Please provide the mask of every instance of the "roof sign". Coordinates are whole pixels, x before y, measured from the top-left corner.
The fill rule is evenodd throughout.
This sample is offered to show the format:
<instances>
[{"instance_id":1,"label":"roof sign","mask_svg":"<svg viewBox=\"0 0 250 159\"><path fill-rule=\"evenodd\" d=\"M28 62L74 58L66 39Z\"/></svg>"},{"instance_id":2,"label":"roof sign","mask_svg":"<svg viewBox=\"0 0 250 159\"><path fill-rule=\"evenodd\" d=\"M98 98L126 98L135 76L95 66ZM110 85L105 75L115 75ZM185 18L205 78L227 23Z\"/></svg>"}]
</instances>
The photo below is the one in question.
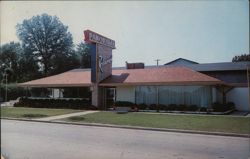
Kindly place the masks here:
<instances>
[{"instance_id":1,"label":"roof sign","mask_svg":"<svg viewBox=\"0 0 250 159\"><path fill-rule=\"evenodd\" d=\"M92 43L96 43L104 45L113 49L115 49L115 41L111 39L105 37L99 34L89 30L85 30L84 32L85 40L84 38L85 42Z\"/></svg>"}]
</instances>

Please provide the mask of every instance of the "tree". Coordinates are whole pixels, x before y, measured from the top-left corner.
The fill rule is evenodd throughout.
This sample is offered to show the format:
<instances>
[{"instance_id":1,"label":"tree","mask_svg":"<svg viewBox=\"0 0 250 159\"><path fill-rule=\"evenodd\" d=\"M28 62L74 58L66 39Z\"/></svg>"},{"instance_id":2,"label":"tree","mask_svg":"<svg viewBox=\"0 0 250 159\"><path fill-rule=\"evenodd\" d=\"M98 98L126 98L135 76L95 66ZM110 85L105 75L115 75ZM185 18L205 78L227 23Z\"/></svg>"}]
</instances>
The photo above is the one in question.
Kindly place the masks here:
<instances>
[{"instance_id":1,"label":"tree","mask_svg":"<svg viewBox=\"0 0 250 159\"><path fill-rule=\"evenodd\" d=\"M20 59L20 55L22 51L22 50L19 43L10 42L10 43L2 45L0 51L0 65L1 79L5 79L4 74L8 74L8 81L14 81L17 79L16 76L17 72L19 68L19 67L18 63Z\"/></svg>"},{"instance_id":2,"label":"tree","mask_svg":"<svg viewBox=\"0 0 250 159\"><path fill-rule=\"evenodd\" d=\"M240 55L236 55L234 58L233 56L232 62L246 61L250 61L250 54L244 54Z\"/></svg>"},{"instance_id":3,"label":"tree","mask_svg":"<svg viewBox=\"0 0 250 159\"><path fill-rule=\"evenodd\" d=\"M59 18L55 16L51 16L47 14L43 14L41 15L33 16L31 19L25 20L20 24L17 24L16 29L17 27L17 34L22 43L23 48L25 53L30 54L34 61L38 62L40 69L45 77L46 76L50 75L56 72L64 71L68 69L68 63L66 59L72 56L73 51L73 45L72 36L70 32L68 31L68 27L64 25L59 19ZM63 66L63 68L59 67L59 64ZM61 70L55 70L59 68Z\"/></svg>"},{"instance_id":4,"label":"tree","mask_svg":"<svg viewBox=\"0 0 250 159\"><path fill-rule=\"evenodd\" d=\"M38 79L36 78L41 78L42 76L41 72L39 70L39 66L37 62L33 60L33 58L30 54L23 52L19 61L19 68L17 74L17 81L20 82L25 82L31 80Z\"/></svg>"},{"instance_id":5,"label":"tree","mask_svg":"<svg viewBox=\"0 0 250 159\"><path fill-rule=\"evenodd\" d=\"M77 45L77 47L76 52L80 60L80 67L83 68L91 68L91 60L90 49L87 44L86 44L82 42L81 43Z\"/></svg>"},{"instance_id":6,"label":"tree","mask_svg":"<svg viewBox=\"0 0 250 159\"><path fill-rule=\"evenodd\" d=\"M52 59L52 60L54 64L54 66L52 70L51 69L51 74L56 74L70 70L75 68L79 68L80 64L79 60L75 51L73 49L68 55L58 54L56 55L54 59Z\"/></svg>"},{"instance_id":7,"label":"tree","mask_svg":"<svg viewBox=\"0 0 250 159\"><path fill-rule=\"evenodd\" d=\"M20 43L11 42L1 46L0 53L0 70L1 74L0 75L0 79L5 80L4 77L3 77L7 69L8 77L8 81L11 82L21 82L33 79L38 76L38 65L33 61L28 58L23 51L22 47L21 47Z\"/></svg>"}]
</instances>

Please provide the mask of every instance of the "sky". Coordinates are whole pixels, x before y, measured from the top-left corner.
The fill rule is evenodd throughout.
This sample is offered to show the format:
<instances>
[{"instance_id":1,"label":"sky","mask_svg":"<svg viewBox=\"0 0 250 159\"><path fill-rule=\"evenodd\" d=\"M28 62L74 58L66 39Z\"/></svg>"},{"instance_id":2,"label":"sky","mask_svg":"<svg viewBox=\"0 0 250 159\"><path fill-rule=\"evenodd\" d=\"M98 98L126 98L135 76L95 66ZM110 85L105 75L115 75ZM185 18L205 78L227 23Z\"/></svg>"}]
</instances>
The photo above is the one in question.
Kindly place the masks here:
<instances>
[{"instance_id":1,"label":"sky","mask_svg":"<svg viewBox=\"0 0 250 159\"><path fill-rule=\"evenodd\" d=\"M190 0L188 1L93 1L42 1L0 1L1 29L1 45L13 41L18 42L19 40L16 35L16 25L24 20L43 13L58 17L63 24L68 26L68 30L73 36L74 45L84 41L83 30L90 29L116 41L116 48L113 52L113 66L125 66L125 61L130 62L143 62L147 65L156 65L156 59L160 59L159 64L163 64L171 61L177 58L184 58L201 63L224 62L230 62L235 55L249 53L249 4L248 0L241 0L195 1Z\"/></svg>"}]
</instances>

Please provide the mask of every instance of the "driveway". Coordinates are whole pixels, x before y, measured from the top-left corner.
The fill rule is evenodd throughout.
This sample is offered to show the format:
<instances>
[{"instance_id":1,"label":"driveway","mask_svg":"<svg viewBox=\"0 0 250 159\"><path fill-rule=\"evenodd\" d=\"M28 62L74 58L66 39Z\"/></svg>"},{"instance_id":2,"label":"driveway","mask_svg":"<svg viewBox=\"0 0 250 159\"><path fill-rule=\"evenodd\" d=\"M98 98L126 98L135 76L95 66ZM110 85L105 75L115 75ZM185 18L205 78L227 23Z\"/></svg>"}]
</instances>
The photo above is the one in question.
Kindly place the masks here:
<instances>
[{"instance_id":1,"label":"driveway","mask_svg":"<svg viewBox=\"0 0 250 159\"><path fill-rule=\"evenodd\" d=\"M1 145L2 153L11 159L53 159L57 158L64 159L96 159L100 158L105 159L116 159L120 158L133 159L137 159L141 158L146 159L192 159L196 158L209 159L219 159L223 158L228 159L246 159L249 155L249 139L245 138L192 134L165 132L125 129L100 127L76 125L71 125L47 123L20 121L6 120L1 120L2 125L1 126Z\"/></svg>"}]
</instances>

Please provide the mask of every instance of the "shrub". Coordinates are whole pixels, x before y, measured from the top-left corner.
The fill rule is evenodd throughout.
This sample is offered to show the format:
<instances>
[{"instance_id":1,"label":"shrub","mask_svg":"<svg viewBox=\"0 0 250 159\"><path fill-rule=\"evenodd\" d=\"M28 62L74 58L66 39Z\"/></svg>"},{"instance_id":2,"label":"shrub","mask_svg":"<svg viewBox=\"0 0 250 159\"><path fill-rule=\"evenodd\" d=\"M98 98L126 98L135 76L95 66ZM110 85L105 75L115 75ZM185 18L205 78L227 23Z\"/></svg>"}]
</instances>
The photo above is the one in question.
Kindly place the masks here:
<instances>
[{"instance_id":1,"label":"shrub","mask_svg":"<svg viewBox=\"0 0 250 159\"><path fill-rule=\"evenodd\" d=\"M229 110L227 107L227 105L224 105L218 102L214 102L216 103L212 103L212 107L215 112L223 112Z\"/></svg>"},{"instance_id":2,"label":"shrub","mask_svg":"<svg viewBox=\"0 0 250 159\"><path fill-rule=\"evenodd\" d=\"M197 111L198 109L197 105L189 105L187 108L187 110L192 111Z\"/></svg>"},{"instance_id":3,"label":"shrub","mask_svg":"<svg viewBox=\"0 0 250 159\"><path fill-rule=\"evenodd\" d=\"M150 110L157 110L157 105L155 104L151 104L149 107Z\"/></svg>"},{"instance_id":4,"label":"shrub","mask_svg":"<svg viewBox=\"0 0 250 159\"><path fill-rule=\"evenodd\" d=\"M165 110L166 109L166 105L160 104L158 106L159 111L160 110Z\"/></svg>"},{"instance_id":5,"label":"shrub","mask_svg":"<svg viewBox=\"0 0 250 159\"><path fill-rule=\"evenodd\" d=\"M205 107L200 107L199 111L202 112L207 112L207 108Z\"/></svg>"},{"instance_id":6,"label":"shrub","mask_svg":"<svg viewBox=\"0 0 250 159\"><path fill-rule=\"evenodd\" d=\"M132 107L136 105L137 104L131 103L133 102L123 101L116 101L115 104L115 106L120 107Z\"/></svg>"},{"instance_id":7,"label":"shrub","mask_svg":"<svg viewBox=\"0 0 250 159\"><path fill-rule=\"evenodd\" d=\"M169 104L167 107L168 110L172 111L177 109L177 105L175 104Z\"/></svg>"},{"instance_id":8,"label":"shrub","mask_svg":"<svg viewBox=\"0 0 250 159\"><path fill-rule=\"evenodd\" d=\"M186 111L187 109L187 105L183 104L181 104L177 106L177 110L182 111Z\"/></svg>"},{"instance_id":9,"label":"shrub","mask_svg":"<svg viewBox=\"0 0 250 159\"><path fill-rule=\"evenodd\" d=\"M68 100L64 99L38 99L24 98L20 98L19 102L14 104L14 107L24 107L41 108L51 108L68 109L75 109L92 110L96 110L97 108L93 106L91 106L91 102L89 100L83 99L72 99Z\"/></svg>"},{"instance_id":10,"label":"shrub","mask_svg":"<svg viewBox=\"0 0 250 159\"><path fill-rule=\"evenodd\" d=\"M228 102L226 105L228 109L235 109L235 104L232 102Z\"/></svg>"},{"instance_id":11,"label":"shrub","mask_svg":"<svg viewBox=\"0 0 250 159\"><path fill-rule=\"evenodd\" d=\"M143 103L144 104L138 104L137 107L139 110L146 110L148 106L147 105Z\"/></svg>"}]
</instances>

